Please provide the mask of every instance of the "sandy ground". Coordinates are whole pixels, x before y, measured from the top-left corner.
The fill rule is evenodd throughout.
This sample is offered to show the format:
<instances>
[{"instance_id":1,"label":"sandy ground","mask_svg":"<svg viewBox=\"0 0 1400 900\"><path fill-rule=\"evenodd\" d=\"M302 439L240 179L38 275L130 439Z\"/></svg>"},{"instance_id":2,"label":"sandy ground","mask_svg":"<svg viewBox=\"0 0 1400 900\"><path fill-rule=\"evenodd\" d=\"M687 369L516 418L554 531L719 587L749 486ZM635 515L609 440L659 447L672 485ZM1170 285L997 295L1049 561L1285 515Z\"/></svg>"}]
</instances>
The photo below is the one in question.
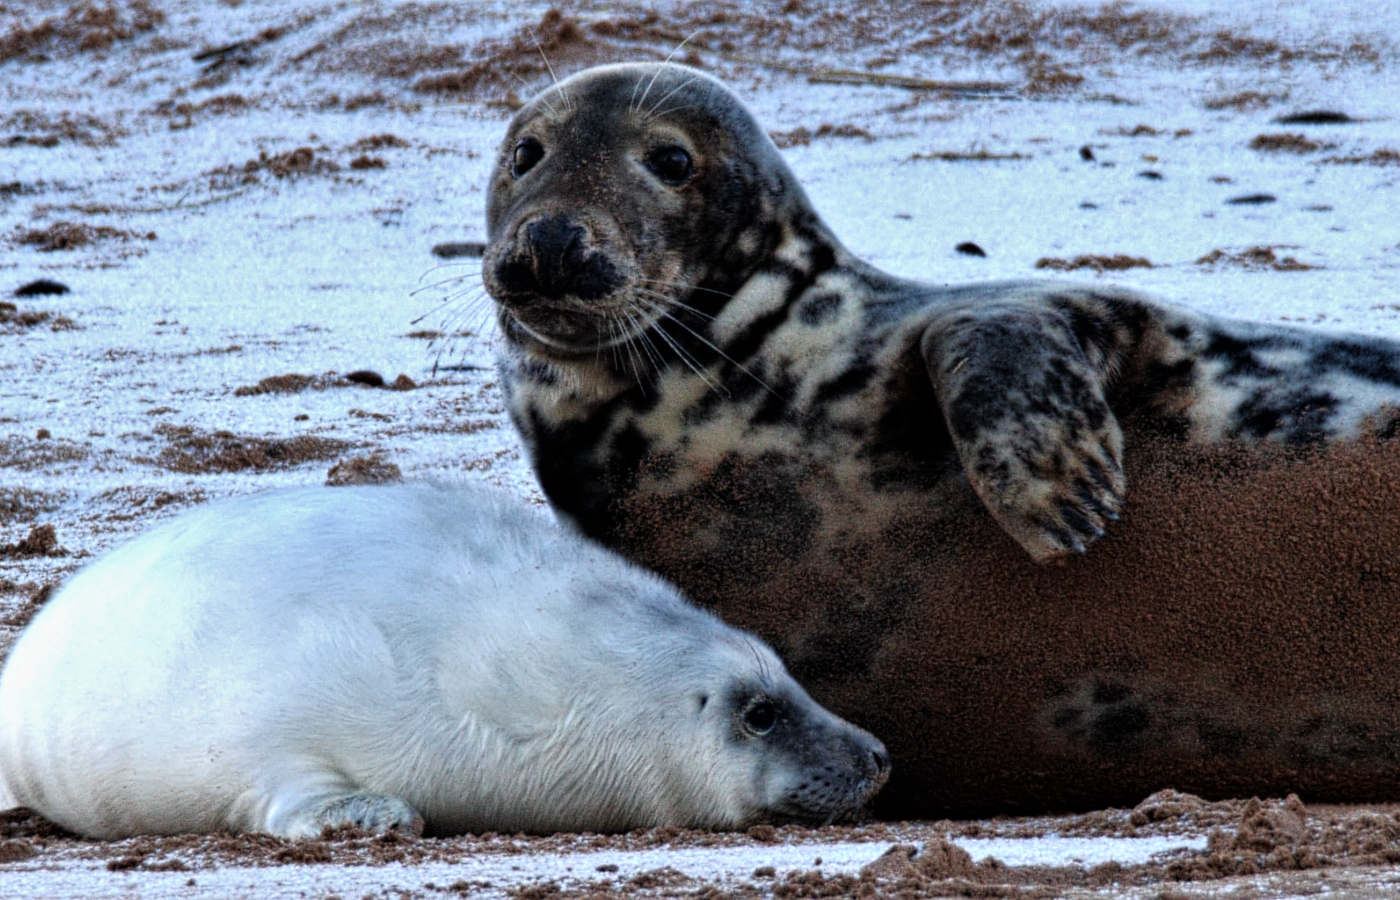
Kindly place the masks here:
<instances>
[{"instance_id":1,"label":"sandy ground","mask_svg":"<svg viewBox=\"0 0 1400 900\"><path fill-rule=\"evenodd\" d=\"M1400 336L1399 8L1287 0L1226 14L1198 0L1101 7L963 0L934 5L583 3L552 14L544 4L212 2L0 3L0 653L58 581L92 555L184 507L229 494L361 476L488 481L542 504L494 383L491 321L473 258L435 258L434 245L481 240L484 179L510 111L551 77L603 60L677 57L734 83L770 128L822 212L855 251L893 271L943 282L1052 273L1132 284L1214 312ZM260 838L160 839L95 845L18 813L2 820L0 896L291 896L572 895L1268 897L1400 893L1400 821L1391 810L1154 797L1137 811L967 823L916 823L726 835L662 832L625 836L477 837L390 843L348 834L296 846ZM21 289L43 278L63 285L65 294Z\"/></svg>"}]
</instances>

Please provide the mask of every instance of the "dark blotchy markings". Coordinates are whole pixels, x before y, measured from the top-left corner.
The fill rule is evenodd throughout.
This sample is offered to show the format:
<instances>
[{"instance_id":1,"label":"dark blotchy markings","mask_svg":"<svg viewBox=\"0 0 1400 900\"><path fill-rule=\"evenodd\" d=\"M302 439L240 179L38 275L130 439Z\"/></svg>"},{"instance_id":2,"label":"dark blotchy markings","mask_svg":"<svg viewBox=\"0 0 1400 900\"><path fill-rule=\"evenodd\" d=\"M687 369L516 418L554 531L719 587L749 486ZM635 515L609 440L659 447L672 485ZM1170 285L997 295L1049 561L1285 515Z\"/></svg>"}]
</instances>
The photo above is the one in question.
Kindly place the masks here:
<instances>
[{"instance_id":1,"label":"dark blotchy markings","mask_svg":"<svg viewBox=\"0 0 1400 900\"><path fill-rule=\"evenodd\" d=\"M1393 766L1400 758L1394 736L1383 729L1371 727L1336 715L1317 715L1307 718L1292 736L1292 750L1295 759L1302 764L1329 763L1341 763L1348 766L1364 764Z\"/></svg>"},{"instance_id":2,"label":"dark blotchy markings","mask_svg":"<svg viewBox=\"0 0 1400 900\"><path fill-rule=\"evenodd\" d=\"M1282 374L1277 368L1263 364L1255 355L1256 348L1270 349L1281 345L1276 338L1245 339L1214 332L1202 354L1206 358L1224 360L1228 365L1227 370L1219 376L1222 381L1242 377L1265 378L1276 377Z\"/></svg>"},{"instance_id":3,"label":"dark blotchy markings","mask_svg":"<svg viewBox=\"0 0 1400 900\"><path fill-rule=\"evenodd\" d=\"M707 319L716 316L732 297L772 253L783 237L782 224L775 220L756 221L750 228L735 233L727 244L715 251L714 257L716 262L707 275L685 299ZM758 247L754 253L746 253L743 248L747 245Z\"/></svg>"},{"instance_id":4,"label":"dark blotchy markings","mask_svg":"<svg viewBox=\"0 0 1400 900\"><path fill-rule=\"evenodd\" d=\"M806 296L798 303L797 312L799 320L808 326L816 326L835 319L840 310L843 298L839 293L828 291L818 291Z\"/></svg>"},{"instance_id":5,"label":"dark blotchy markings","mask_svg":"<svg viewBox=\"0 0 1400 900\"><path fill-rule=\"evenodd\" d=\"M1101 318L1062 301L1051 301L1056 303L1061 313L1067 318L1070 329L1079 346L1091 363L1102 361L1108 351L1112 349L1113 333L1111 326Z\"/></svg>"},{"instance_id":6,"label":"dark blotchy markings","mask_svg":"<svg viewBox=\"0 0 1400 900\"><path fill-rule=\"evenodd\" d=\"M1384 420L1376 429L1374 434L1377 439L1384 441L1393 440L1400 436L1400 416L1391 411L1386 416Z\"/></svg>"},{"instance_id":7,"label":"dark blotchy markings","mask_svg":"<svg viewBox=\"0 0 1400 900\"><path fill-rule=\"evenodd\" d=\"M1152 722L1152 716L1147 706L1130 686L1114 678L1095 676L1086 702L1071 696L1050 723L1069 743L1095 755L1116 756L1141 749Z\"/></svg>"},{"instance_id":8,"label":"dark blotchy markings","mask_svg":"<svg viewBox=\"0 0 1400 900\"><path fill-rule=\"evenodd\" d=\"M835 378L820 384L816 396L816 403L826 404L863 390L878 371L867 361L853 362L851 367Z\"/></svg>"},{"instance_id":9,"label":"dark blotchy markings","mask_svg":"<svg viewBox=\"0 0 1400 900\"><path fill-rule=\"evenodd\" d=\"M835 251L830 245L816 242L816 236L812 235L808 237L813 241L810 264L806 272L774 261L770 271L788 279L790 283L783 303L780 308L753 321L735 338L725 345L724 350L730 360L741 362L751 358L765 342L770 333L786 321L794 304L809 290L817 277L836 266Z\"/></svg>"},{"instance_id":10,"label":"dark blotchy markings","mask_svg":"<svg viewBox=\"0 0 1400 900\"><path fill-rule=\"evenodd\" d=\"M1060 357L1053 357L1049 362L1043 383L1046 389L1046 396L1044 402L1032 405L1039 411L1056 416L1068 410L1075 410L1082 413L1089 428L1097 430L1104 425L1109 411L1095 399L1094 386L1082 371L1071 366L1070 360Z\"/></svg>"},{"instance_id":11,"label":"dark blotchy markings","mask_svg":"<svg viewBox=\"0 0 1400 900\"><path fill-rule=\"evenodd\" d=\"M1280 335L1249 339L1238 338L1217 332L1212 334L1203 355L1210 358L1227 360L1230 366L1224 376L1276 377L1283 374L1278 368L1261 363L1254 352L1261 349L1295 348L1312 354L1306 366L1306 371L1316 376L1330 370L1341 370L1372 381L1400 387L1400 361L1394 348L1377 343L1332 339L1319 342L1315 351L1310 343L1299 339L1289 340Z\"/></svg>"},{"instance_id":12,"label":"dark blotchy markings","mask_svg":"<svg viewBox=\"0 0 1400 900\"><path fill-rule=\"evenodd\" d=\"M641 462L650 454L650 443L634 424L629 423L615 435L610 443L610 458L607 465L612 472L625 473L632 477L640 470Z\"/></svg>"},{"instance_id":13,"label":"dark blotchy markings","mask_svg":"<svg viewBox=\"0 0 1400 900\"><path fill-rule=\"evenodd\" d=\"M722 384L720 389L712 389L703 394L698 401L688 408L682 411L681 417L684 424L691 425L701 424L709 421L732 401L732 393Z\"/></svg>"},{"instance_id":14,"label":"dark blotchy markings","mask_svg":"<svg viewBox=\"0 0 1400 900\"><path fill-rule=\"evenodd\" d=\"M821 619L803 639L800 645L786 645L779 649L791 673L804 685L817 692L825 685L841 685L869 678L889 637L905 628L911 616L912 607L899 599L918 595L919 585L905 573L898 571L870 572L865 591L851 592L828 598Z\"/></svg>"},{"instance_id":15,"label":"dark blotchy markings","mask_svg":"<svg viewBox=\"0 0 1400 900\"><path fill-rule=\"evenodd\" d=\"M616 495L633 491L641 464L650 450L649 443L634 425L629 424L610 439L605 453L598 452L616 414L618 402L614 400L612 414L573 422L557 427L549 426L532 405L529 410L530 426L527 433L534 433L538 449L534 457L535 469L542 488L556 505L574 515L586 534L603 542L614 539L613 501Z\"/></svg>"},{"instance_id":16,"label":"dark blotchy markings","mask_svg":"<svg viewBox=\"0 0 1400 900\"><path fill-rule=\"evenodd\" d=\"M1395 348L1343 340L1330 341L1314 356L1312 364L1315 369L1342 369L1370 380L1400 386L1400 367L1397 363Z\"/></svg>"},{"instance_id":17,"label":"dark blotchy markings","mask_svg":"<svg viewBox=\"0 0 1400 900\"><path fill-rule=\"evenodd\" d=\"M797 483L797 475L784 457L773 451L754 457L728 455L717 464L705 488L728 514L718 528L721 546L746 549L754 554L754 559L731 558L728 564L754 571L762 570L760 564L771 565L773 559L797 559L810 546L812 535L821 519L821 511L804 496Z\"/></svg>"},{"instance_id":18,"label":"dark blotchy markings","mask_svg":"<svg viewBox=\"0 0 1400 900\"><path fill-rule=\"evenodd\" d=\"M723 348L725 356L730 360L730 365L735 368L734 363L741 363L751 359L770 334L787 320L790 308L787 304L754 320L732 341Z\"/></svg>"},{"instance_id":19,"label":"dark blotchy markings","mask_svg":"<svg viewBox=\"0 0 1400 900\"><path fill-rule=\"evenodd\" d=\"M758 425L772 424L793 417L791 398L795 392L796 382L784 372L769 382L767 394L763 402L750 419L751 424Z\"/></svg>"},{"instance_id":20,"label":"dark blotchy markings","mask_svg":"<svg viewBox=\"0 0 1400 900\"><path fill-rule=\"evenodd\" d=\"M1137 702L1129 701L1099 711L1094 717L1087 735L1089 746L1100 753L1107 753L1135 748L1151 723L1151 717L1146 707Z\"/></svg>"},{"instance_id":21,"label":"dark blotchy markings","mask_svg":"<svg viewBox=\"0 0 1400 900\"><path fill-rule=\"evenodd\" d=\"M893 374L884 374L890 380L882 392L893 400L880 413L863 454L874 460L869 471L870 486L875 490L900 489L928 490L950 478L961 478L962 468L946 424L933 393L933 386L920 360L911 349L909 361Z\"/></svg>"},{"instance_id":22,"label":"dark blotchy markings","mask_svg":"<svg viewBox=\"0 0 1400 900\"><path fill-rule=\"evenodd\" d=\"M1287 444L1315 443L1329 438L1329 427L1344 399L1310 387L1328 373L1340 371L1376 383L1400 386L1400 357L1392 347L1360 340L1320 339L1313 341L1301 336L1294 338L1280 334L1251 338L1239 338L1216 332L1211 334L1203 357L1225 361L1228 367L1217 379L1225 384L1254 379L1262 382L1234 412L1234 434L1260 440L1279 434ZM1261 349L1294 349L1309 355L1306 361L1286 369L1263 363L1255 352Z\"/></svg>"},{"instance_id":23,"label":"dark blotchy markings","mask_svg":"<svg viewBox=\"0 0 1400 900\"><path fill-rule=\"evenodd\" d=\"M1261 439L1282 431L1284 439L1288 444L1304 444L1317 442L1327 438L1327 425L1336 412L1337 399L1328 393L1317 393L1304 389L1286 393L1256 392L1235 411L1238 433Z\"/></svg>"},{"instance_id":24,"label":"dark blotchy markings","mask_svg":"<svg viewBox=\"0 0 1400 900\"><path fill-rule=\"evenodd\" d=\"M1174 401L1188 396L1193 389L1197 372L1196 361L1188 357L1173 363L1151 361L1144 367L1140 376L1126 383L1120 381L1116 390L1109 395L1109 406L1120 419L1125 419L1136 413L1155 413L1154 431L1162 436L1186 437L1190 428L1189 418L1177 412L1167 413L1166 409L1174 407Z\"/></svg>"},{"instance_id":25,"label":"dark blotchy markings","mask_svg":"<svg viewBox=\"0 0 1400 900\"><path fill-rule=\"evenodd\" d=\"M1057 416L1065 408L1081 409L1087 414L1096 414L1101 425L1103 413L1084 374L1073 369L1058 347L1048 344L1041 334L1000 321L980 323L976 331L959 349L959 354L978 361L945 413L954 435L960 440L973 440L980 431L996 428L1004 419L1031 414Z\"/></svg>"},{"instance_id":26,"label":"dark blotchy markings","mask_svg":"<svg viewBox=\"0 0 1400 900\"><path fill-rule=\"evenodd\" d=\"M557 383L557 371L555 367L530 356L526 356L523 360L522 365L525 377L536 384L552 386Z\"/></svg>"}]
</instances>

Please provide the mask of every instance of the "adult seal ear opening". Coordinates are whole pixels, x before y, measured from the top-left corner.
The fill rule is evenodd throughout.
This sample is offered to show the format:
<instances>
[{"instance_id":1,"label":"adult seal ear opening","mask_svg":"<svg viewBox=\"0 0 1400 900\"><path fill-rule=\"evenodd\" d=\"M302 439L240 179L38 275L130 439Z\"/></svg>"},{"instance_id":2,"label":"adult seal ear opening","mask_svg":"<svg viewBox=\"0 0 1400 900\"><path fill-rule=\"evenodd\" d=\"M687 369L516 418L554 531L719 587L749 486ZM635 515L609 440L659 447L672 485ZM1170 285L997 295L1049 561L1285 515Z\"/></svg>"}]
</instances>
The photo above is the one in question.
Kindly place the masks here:
<instances>
[{"instance_id":1,"label":"adult seal ear opening","mask_svg":"<svg viewBox=\"0 0 1400 900\"><path fill-rule=\"evenodd\" d=\"M77 833L106 839L146 833L261 831L288 837L317 836L326 825L433 832L610 832L657 826L736 828L760 821L824 822L854 814L883 782L889 767L882 743L815 704L764 643L691 606L670 585L524 507L484 491L400 486L298 490L216 504L159 527L81 571L48 603L18 640L0 676L0 806L27 806Z\"/></svg>"}]
</instances>

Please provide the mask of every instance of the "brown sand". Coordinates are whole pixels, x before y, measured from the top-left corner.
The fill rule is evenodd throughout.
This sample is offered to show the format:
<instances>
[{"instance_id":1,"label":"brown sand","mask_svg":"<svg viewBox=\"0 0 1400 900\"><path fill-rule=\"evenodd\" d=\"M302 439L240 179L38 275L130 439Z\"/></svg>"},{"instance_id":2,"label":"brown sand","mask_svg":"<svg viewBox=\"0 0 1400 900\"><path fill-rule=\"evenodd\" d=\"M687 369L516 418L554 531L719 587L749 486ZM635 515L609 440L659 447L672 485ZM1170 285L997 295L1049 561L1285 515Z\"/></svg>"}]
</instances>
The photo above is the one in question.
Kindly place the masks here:
<instances>
[{"instance_id":1,"label":"brown sand","mask_svg":"<svg viewBox=\"0 0 1400 900\"><path fill-rule=\"evenodd\" d=\"M351 446L347 441L304 434L281 439L239 435L223 430L204 432L189 426L159 425L153 430L169 442L154 461L168 470L189 474L287 468L307 462L334 459Z\"/></svg>"},{"instance_id":2,"label":"brown sand","mask_svg":"<svg viewBox=\"0 0 1400 900\"><path fill-rule=\"evenodd\" d=\"M787 826L751 834L660 828L615 835L563 834L541 837L490 834L444 838L418 838L392 833L377 837L348 828L329 829L317 840L287 841L265 835L188 835L141 837L103 843L76 838L24 809L0 813L0 866L10 863L70 864L76 860L95 860L111 871L199 871L222 866L278 867L329 863L348 867L459 861L485 855L516 857L590 851L736 847L802 843L811 848L815 868L779 871L768 865L754 870L751 883L734 886L737 895L788 897L852 896L913 898L959 896L1060 897L1066 888L1102 888L1216 881L1240 876L1368 869L1400 860L1400 819L1392 808L1305 807L1298 799L1207 802L1196 796L1167 791L1147 798L1133 810L1111 810L1073 817L965 822L882 823L814 828ZM1153 863L1008 867L992 858L975 863L950 837L1119 837L1208 833L1207 849L1181 852ZM582 887L564 888L546 881L509 889L538 896L670 896L684 886L688 896L709 896L703 883L666 867L621 877L615 865L602 865ZM819 862L824 844L835 842L894 842L896 846L854 875L823 873ZM424 888L470 893L471 884Z\"/></svg>"},{"instance_id":3,"label":"brown sand","mask_svg":"<svg viewBox=\"0 0 1400 900\"><path fill-rule=\"evenodd\" d=\"M733 622L771 640L816 699L881 736L893 753L895 774L875 803L881 817L961 816L1125 806L1167 786L1211 797L1302 795L1305 800L1400 801L1400 632L1392 625L1400 611L1400 444L1370 440L1306 453L1227 447L1207 450L1128 429L1128 512L1087 554L1060 565L1036 566L962 488L927 498L930 514L889 520L879 540L839 548L834 564L792 552L778 524L750 538L742 560L730 545L720 566L691 532L676 533L682 510L630 508L636 528L653 530L653 544L633 551Z\"/></svg>"}]
</instances>

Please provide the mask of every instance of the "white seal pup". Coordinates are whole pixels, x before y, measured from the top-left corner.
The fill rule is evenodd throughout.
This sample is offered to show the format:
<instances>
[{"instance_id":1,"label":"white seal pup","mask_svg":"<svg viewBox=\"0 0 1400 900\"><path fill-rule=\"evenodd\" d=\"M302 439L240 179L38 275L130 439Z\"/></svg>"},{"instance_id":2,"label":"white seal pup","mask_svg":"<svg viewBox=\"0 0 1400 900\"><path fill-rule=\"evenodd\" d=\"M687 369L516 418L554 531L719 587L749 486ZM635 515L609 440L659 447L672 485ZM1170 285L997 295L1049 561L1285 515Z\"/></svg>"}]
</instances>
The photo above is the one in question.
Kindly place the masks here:
<instances>
[{"instance_id":1,"label":"white seal pup","mask_svg":"<svg viewBox=\"0 0 1400 900\"><path fill-rule=\"evenodd\" d=\"M0 676L0 769L5 805L30 807L68 829L93 837L228 830L311 837L335 825L434 832L621 830L651 826L734 827L777 818L824 822L856 811L882 783L889 768L882 743L812 702L765 644L692 607L668 584L510 501L482 491L401 486L305 490L256 496L200 509L153 530L82 570L48 603L18 640Z\"/></svg>"}]
</instances>

